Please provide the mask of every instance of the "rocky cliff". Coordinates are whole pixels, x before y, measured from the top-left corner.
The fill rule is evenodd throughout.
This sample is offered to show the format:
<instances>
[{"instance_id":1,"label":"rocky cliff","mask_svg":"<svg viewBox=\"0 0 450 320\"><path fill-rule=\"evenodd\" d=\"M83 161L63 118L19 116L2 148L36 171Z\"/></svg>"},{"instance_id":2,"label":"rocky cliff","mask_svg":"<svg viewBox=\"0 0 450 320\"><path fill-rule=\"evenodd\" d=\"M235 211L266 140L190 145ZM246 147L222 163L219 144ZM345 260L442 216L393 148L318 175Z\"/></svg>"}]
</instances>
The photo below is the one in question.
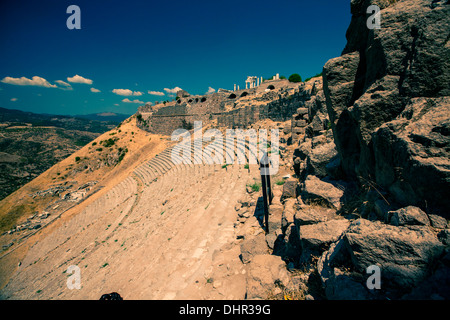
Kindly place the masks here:
<instances>
[{"instance_id":1,"label":"rocky cliff","mask_svg":"<svg viewBox=\"0 0 450 320\"><path fill-rule=\"evenodd\" d=\"M390 193L402 205L415 205L426 211L440 214L449 218L450 202L448 196L450 189L450 126L449 115L450 75L449 71L450 51L449 37L450 23L450 7L448 1L413 0L393 1L369 0L351 0L352 19L346 35L348 42L341 56L328 61L323 69L324 91L326 99L326 105L341 166L346 176L363 181L371 181ZM381 29L370 30L365 24L368 18L367 7L373 4L380 6Z\"/></svg>"},{"instance_id":2,"label":"rocky cliff","mask_svg":"<svg viewBox=\"0 0 450 320\"><path fill-rule=\"evenodd\" d=\"M449 67L450 55L450 7L448 1L405 0L399 1L351 0L352 19L346 35L348 41L340 57L329 60L323 68L323 86L317 81L317 89L292 119L293 127L306 123L296 145L293 168L299 181L293 184L292 198L284 201L283 215L290 224L278 231L273 253L298 268L319 276L324 298L332 299L450 299L450 260L448 219L450 215L450 129ZM370 30L367 26L367 8L374 4L380 7L381 29ZM372 276L377 269L380 281L378 287L371 286ZM308 283L309 292L315 297Z\"/></svg>"}]
</instances>

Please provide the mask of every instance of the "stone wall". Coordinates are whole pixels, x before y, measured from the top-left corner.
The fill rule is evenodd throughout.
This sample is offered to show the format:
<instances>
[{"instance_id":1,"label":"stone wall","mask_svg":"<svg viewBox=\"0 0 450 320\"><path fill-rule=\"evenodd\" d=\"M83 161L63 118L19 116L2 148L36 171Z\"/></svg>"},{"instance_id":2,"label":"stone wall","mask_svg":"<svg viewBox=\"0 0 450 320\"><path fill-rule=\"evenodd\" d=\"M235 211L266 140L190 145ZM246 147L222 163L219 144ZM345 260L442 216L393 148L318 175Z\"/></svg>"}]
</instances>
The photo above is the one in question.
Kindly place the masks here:
<instances>
[{"instance_id":1,"label":"stone wall","mask_svg":"<svg viewBox=\"0 0 450 320\"><path fill-rule=\"evenodd\" d=\"M300 106L302 106L309 97L306 92L301 90L291 95L287 95L286 97L278 96L278 99L268 102L259 102L259 104L245 106L228 112L219 113L213 115L218 121L218 126L223 126L231 128L236 127L245 127L260 120L266 119L270 119L274 121L285 121L290 120Z\"/></svg>"},{"instance_id":2,"label":"stone wall","mask_svg":"<svg viewBox=\"0 0 450 320\"><path fill-rule=\"evenodd\" d=\"M183 124L201 121L205 124L213 120L217 120L217 127L238 128L244 128L260 120L269 119L276 121L284 121L291 120L299 107L303 107L306 101L310 99L311 91L305 89L304 84L296 84L290 83L286 80L268 82L256 88L233 91L222 91L202 96L187 96L163 105L153 107L151 112L144 112L140 108L141 120L137 123L141 128L152 132L167 135L171 135L173 131L179 128L183 128ZM267 89L272 85L275 89Z\"/></svg>"},{"instance_id":3,"label":"stone wall","mask_svg":"<svg viewBox=\"0 0 450 320\"><path fill-rule=\"evenodd\" d=\"M325 103L325 99L323 91L323 84L322 77L316 77L305 83L304 89L306 98L304 102L300 102L299 106L292 118L291 124L292 140L293 145L300 140L299 139L303 134L310 138L321 134L323 130L327 130L328 128L329 121Z\"/></svg>"},{"instance_id":4,"label":"stone wall","mask_svg":"<svg viewBox=\"0 0 450 320\"><path fill-rule=\"evenodd\" d=\"M184 114L182 115L153 115L150 120L150 117L148 122L142 123L139 126L144 129L151 132L166 135L171 135L175 130L179 129L183 129L183 119L185 122L185 124L192 124L193 126L194 121L201 121L205 123L210 119L210 115Z\"/></svg>"}]
</instances>

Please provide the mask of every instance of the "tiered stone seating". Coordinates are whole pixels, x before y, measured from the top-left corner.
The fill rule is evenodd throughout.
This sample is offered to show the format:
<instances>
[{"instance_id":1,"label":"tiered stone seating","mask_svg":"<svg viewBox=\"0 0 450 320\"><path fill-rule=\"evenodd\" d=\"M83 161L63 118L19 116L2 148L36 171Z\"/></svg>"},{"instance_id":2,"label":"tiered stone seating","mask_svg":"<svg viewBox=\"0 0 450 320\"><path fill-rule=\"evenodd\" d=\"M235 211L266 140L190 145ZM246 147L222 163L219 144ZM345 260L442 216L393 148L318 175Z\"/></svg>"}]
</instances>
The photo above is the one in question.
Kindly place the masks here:
<instances>
[{"instance_id":1,"label":"tiered stone seating","mask_svg":"<svg viewBox=\"0 0 450 320\"><path fill-rule=\"evenodd\" d=\"M235 160L240 152L248 162L248 143L239 142L231 146L214 140L203 144L203 159L198 158L194 151L194 143L190 143L191 159L201 163L174 163L181 156L172 154L173 149L169 148L150 160L138 166L131 175L90 204L52 233L31 247L24 264L29 267L37 260L41 261L41 273L33 271L33 276L39 275L34 285L61 288L61 298L84 294L92 298L89 293L64 290L66 277L59 277L69 264L88 266L83 269L83 285L87 286L91 283L102 284L103 291L112 290L125 277L137 291L127 294L131 300L134 294L139 298L157 299L174 297L188 285L202 278L206 268L215 250L234 239L233 229L234 205L245 190L245 185L251 173ZM236 163L226 167L213 161L213 151L232 155ZM21 281L30 281L31 274L24 268L16 278Z\"/></svg>"}]
</instances>

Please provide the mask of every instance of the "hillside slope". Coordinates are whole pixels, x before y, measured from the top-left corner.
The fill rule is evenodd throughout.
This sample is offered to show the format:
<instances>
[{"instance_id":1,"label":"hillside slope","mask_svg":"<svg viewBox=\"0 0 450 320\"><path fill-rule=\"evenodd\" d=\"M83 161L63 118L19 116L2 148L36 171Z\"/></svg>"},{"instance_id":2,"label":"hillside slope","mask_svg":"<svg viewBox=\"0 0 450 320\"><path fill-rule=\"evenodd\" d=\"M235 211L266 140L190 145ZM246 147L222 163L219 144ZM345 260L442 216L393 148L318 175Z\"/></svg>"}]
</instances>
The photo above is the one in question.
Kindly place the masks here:
<instances>
[{"instance_id":1,"label":"hillside slope","mask_svg":"<svg viewBox=\"0 0 450 320\"><path fill-rule=\"evenodd\" d=\"M11 109L0 108L0 201L4 198L51 167L93 140L101 134L112 129L122 121L124 115L109 114L87 115L85 119L75 117L44 114L39 114Z\"/></svg>"}]
</instances>

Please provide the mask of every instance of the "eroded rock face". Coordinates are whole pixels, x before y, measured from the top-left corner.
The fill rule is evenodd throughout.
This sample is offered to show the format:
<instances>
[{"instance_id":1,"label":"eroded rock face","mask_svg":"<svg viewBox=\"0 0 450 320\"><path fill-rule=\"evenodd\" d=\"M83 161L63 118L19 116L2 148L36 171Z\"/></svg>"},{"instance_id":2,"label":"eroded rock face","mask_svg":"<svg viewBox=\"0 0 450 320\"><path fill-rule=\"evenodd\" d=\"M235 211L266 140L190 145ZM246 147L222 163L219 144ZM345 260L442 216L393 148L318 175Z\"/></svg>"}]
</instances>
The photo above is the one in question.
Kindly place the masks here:
<instances>
[{"instance_id":1,"label":"eroded rock face","mask_svg":"<svg viewBox=\"0 0 450 320\"><path fill-rule=\"evenodd\" d=\"M383 276L387 285L407 290L417 285L429 275L433 262L440 258L444 250L444 245L439 241L434 233L426 226L416 226L416 228L399 227L383 224L379 222L372 222L363 219L359 219L352 224L343 238L351 257L352 262L355 269L361 272L365 272L367 267L371 265L379 265L382 271Z\"/></svg>"},{"instance_id":2,"label":"eroded rock face","mask_svg":"<svg viewBox=\"0 0 450 320\"><path fill-rule=\"evenodd\" d=\"M450 188L449 184L450 178L450 98L446 97L439 98L414 98L397 119L381 125L372 138L375 163L375 176L378 183L392 193L400 203L405 205L410 204L418 206L430 213L437 213L449 219L450 215L450 201L447 195Z\"/></svg>"},{"instance_id":3,"label":"eroded rock face","mask_svg":"<svg viewBox=\"0 0 450 320\"><path fill-rule=\"evenodd\" d=\"M450 130L449 111L450 79L450 45L447 31L450 27L450 7L446 1L403 0L394 2L377 0L352 0L351 4L352 20L347 33L347 44L341 56L328 61L323 68L323 86L327 109L341 166L346 176L355 179L369 179L390 192L400 204L418 206L428 213L435 213L448 217L450 210L450 199L442 194L450 190ZM381 29L369 30L366 25L368 6L374 4L381 7Z\"/></svg>"},{"instance_id":4,"label":"eroded rock face","mask_svg":"<svg viewBox=\"0 0 450 320\"><path fill-rule=\"evenodd\" d=\"M358 219L352 223L339 240L330 246L329 250L323 253L317 264L318 272L321 278L328 299L384 299L385 297L397 299L407 295L413 292L416 298L425 298L417 291L420 286L434 283L436 278L441 279L442 269L448 270L446 263L442 258L445 246L439 241L435 233L427 226L412 226L408 227L387 225L378 221L374 222L363 219ZM380 271L380 288L376 291L368 287L367 282L369 275L366 270L371 266L377 266ZM444 292L448 290L443 282ZM435 263L440 266L435 270Z\"/></svg>"}]
</instances>

